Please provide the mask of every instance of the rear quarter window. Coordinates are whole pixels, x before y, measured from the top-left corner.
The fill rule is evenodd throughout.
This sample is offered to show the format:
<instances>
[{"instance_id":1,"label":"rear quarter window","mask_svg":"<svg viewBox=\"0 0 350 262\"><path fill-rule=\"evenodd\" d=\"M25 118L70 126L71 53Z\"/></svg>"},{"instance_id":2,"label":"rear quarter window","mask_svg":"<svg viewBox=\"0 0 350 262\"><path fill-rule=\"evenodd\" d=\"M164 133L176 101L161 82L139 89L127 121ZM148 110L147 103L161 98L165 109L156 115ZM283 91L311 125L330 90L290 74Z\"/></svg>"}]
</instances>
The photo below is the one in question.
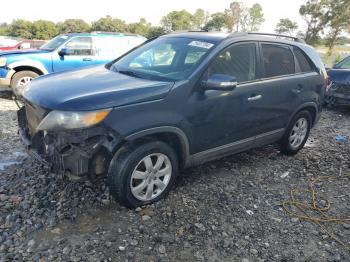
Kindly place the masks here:
<instances>
[{"instance_id":1,"label":"rear quarter window","mask_svg":"<svg viewBox=\"0 0 350 262\"><path fill-rule=\"evenodd\" d=\"M295 47L293 49L296 59L298 62L300 70L300 72L310 72L315 71L314 68L314 66L311 61L307 57L299 48Z\"/></svg>"},{"instance_id":2,"label":"rear quarter window","mask_svg":"<svg viewBox=\"0 0 350 262\"><path fill-rule=\"evenodd\" d=\"M295 66L293 54L288 46L284 45L270 44L262 44L263 61L265 72L265 77L267 78L293 74L295 73Z\"/></svg>"}]
</instances>

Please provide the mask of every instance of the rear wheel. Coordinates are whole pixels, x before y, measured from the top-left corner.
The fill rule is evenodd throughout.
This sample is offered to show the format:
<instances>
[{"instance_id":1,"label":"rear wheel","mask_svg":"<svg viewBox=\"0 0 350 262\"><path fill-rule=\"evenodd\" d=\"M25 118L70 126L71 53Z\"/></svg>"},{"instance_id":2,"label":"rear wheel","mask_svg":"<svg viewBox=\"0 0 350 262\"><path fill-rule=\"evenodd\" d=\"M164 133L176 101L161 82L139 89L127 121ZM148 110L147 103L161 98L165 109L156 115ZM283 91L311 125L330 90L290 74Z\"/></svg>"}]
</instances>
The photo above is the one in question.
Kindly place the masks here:
<instances>
[{"instance_id":1,"label":"rear wheel","mask_svg":"<svg viewBox=\"0 0 350 262\"><path fill-rule=\"evenodd\" d=\"M158 141L153 141L136 146L127 146L117 153L113 158L109 169L107 182L111 193L116 200L127 207L137 207L155 202L166 196L169 192L175 181L178 174L178 158L174 150L168 144Z\"/></svg>"},{"instance_id":2,"label":"rear wheel","mask_svg":"<svg viewBox=\"0 0 350 262\"><path fill-rule=\"evenodd\" d=\"M15 73L11 81L11 87L13 91L16 96L20 96L22 95L25 88L33 79L39 76L38 74L32 71L20 71L16 73Z\"/></svg>"},{"instance_id":3,"label":"rear wheel","mask_svg":"<svg viewBox=\"0 0 350 262\"><path fill-rule=\"evenodd\" d=\"M308 138L309 134L311 128L312 118L309 112L305 110L298 113L294 116L285 134L280 143L281 152L287 155L293 155L303 148Z\"/></svg>"}]
</instances>

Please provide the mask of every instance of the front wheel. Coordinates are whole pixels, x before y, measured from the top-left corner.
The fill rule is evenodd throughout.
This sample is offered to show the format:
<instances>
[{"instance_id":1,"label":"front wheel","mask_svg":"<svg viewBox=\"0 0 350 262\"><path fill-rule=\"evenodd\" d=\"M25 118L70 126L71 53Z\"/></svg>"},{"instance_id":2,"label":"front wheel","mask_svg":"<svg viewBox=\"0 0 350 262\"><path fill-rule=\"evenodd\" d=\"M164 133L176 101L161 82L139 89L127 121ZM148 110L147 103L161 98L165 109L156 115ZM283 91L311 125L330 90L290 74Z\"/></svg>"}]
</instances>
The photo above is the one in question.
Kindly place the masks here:
<instances>
[{"instance_id":1,"label":"front wheel","mask_svg":"<svg viewBox=\"0 0 350 262\"><path fill-rule=\"evenodd\" d=\"M175 151L165 143L158 141L153 141L135 146L128 145L116 153L111 162L108 174L107 182L111 193L114 198L123 205L133 208L139 206L146 205L157 201L164 197L168 194L176 179L178 172L178 158Z\"/></svg>"},{"instance_id":2,"label":"front wheel","mask_svg":"<svg viewBox=\"0 0 350 262\"><path fill-rule=\"evenodd\" d=\"M285 134L281 140L280 144L281 152L287 155L293 155L297 153L303 148L308 138L310 131L312 123L312 118L309 112L305 110L298 113L294 116L287 129Z\"/></svg>"},{"instance_id":3,"label":"front wheel","mask_svg":"<svg viewBox=\"0 0 350 262\"><path fill-rule=\"evenodd\" d=\"M24 90L27 85L35 78L39 76L38 74L32 71L20 71L16 73L15 73L11 81L11 87L13 91L16 96L22 96Z\"/></svg>"}]
</instances>

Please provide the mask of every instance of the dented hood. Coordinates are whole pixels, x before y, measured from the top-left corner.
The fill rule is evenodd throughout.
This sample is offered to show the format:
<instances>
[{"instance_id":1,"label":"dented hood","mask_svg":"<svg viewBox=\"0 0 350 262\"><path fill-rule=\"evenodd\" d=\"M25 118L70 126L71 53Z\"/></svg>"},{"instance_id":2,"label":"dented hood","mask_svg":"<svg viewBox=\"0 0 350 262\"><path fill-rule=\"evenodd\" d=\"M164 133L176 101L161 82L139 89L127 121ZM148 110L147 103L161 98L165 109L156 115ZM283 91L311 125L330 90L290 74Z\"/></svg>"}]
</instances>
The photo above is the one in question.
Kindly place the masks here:
<instances>
[{"instance_id":1,"label":"dented hood","mask_svg":"<svg viewBox=\"0 0 350 262\"><path fill-rule=\"evenodd\" d=\"M26 89L23 96L27 100L44 108L53 110L76 111L88 111L121 106L160 99L164 98L170 90L174 83L148 80L129 76L108 70L103 66L95 66L79 70L68 72L57 73L40 77L32 81Z\"/></svg>"}]
</instances>

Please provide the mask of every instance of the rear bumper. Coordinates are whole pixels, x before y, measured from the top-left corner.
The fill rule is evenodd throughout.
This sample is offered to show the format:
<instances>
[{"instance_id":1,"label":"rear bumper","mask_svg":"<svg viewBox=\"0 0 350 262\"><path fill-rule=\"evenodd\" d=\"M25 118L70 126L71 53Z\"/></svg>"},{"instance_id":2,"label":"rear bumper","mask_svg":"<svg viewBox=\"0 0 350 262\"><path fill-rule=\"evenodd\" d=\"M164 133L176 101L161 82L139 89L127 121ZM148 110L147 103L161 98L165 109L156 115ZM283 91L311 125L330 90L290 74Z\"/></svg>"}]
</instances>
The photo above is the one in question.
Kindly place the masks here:
<instances>
[{"instance_id":1,"label":"rear bumper","mask_svg":"<svg viewBox=\"0 0 350 262\"><path fill-rule=\"evenodd\" d=\"M73 178L82 177L89 174L95 174L99 175L103 174L107 171L110 159L111 159L113 150L119 141L117 136L112 132L107 131L107 129L101 126L98 126L82 130L55 132L46 132L40 131L31 136L27 124L26 113L24 107L18 111L19 135L29 154L46 166L54 173L63 174Z\"/></svg>"}]
</instances>

